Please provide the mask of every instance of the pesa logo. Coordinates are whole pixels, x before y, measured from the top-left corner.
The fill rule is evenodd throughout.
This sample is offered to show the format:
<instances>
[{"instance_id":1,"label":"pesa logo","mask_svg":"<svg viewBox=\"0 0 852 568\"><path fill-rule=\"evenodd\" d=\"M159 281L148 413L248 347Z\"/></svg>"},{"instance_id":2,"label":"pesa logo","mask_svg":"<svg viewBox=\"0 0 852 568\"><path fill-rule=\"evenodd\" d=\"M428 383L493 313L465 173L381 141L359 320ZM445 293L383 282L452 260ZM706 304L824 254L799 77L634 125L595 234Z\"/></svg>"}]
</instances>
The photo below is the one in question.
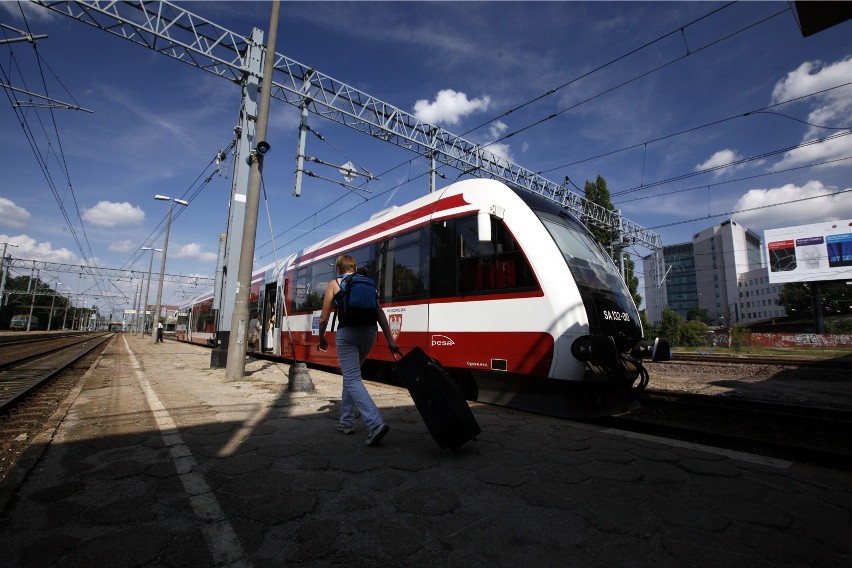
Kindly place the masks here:
<instances>
[{"instance_id":1,"label":"pesa logo","mask_svg":"<svg viewBox=\"0 0 852 568\"><path fill-rule=\"evenodd\" d=\"M451 346L455 345L454 341L447 336L439 335L433 335L431 338L431 346Z\"/></svg>"}]
</instances>

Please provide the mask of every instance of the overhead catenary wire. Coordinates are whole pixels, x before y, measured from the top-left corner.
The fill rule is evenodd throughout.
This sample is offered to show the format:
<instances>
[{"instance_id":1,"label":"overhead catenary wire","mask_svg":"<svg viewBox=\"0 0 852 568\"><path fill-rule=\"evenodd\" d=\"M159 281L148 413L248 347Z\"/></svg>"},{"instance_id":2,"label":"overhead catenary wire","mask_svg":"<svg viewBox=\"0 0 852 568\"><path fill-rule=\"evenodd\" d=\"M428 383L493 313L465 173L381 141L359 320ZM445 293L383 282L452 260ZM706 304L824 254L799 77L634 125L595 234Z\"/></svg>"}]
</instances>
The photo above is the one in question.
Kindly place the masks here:
<instances>
[{"instance_id":1,"label":"overhead catenary wire","mask_svg":"<svg viewBox=\"0 0 852 568\"><path fill-rule=\"evenodd\" d=\"M547 97L572 84L577 81L605 68L658 42L666 38L676 34L682 34L684 29L734 4L733 1L681 26L614 59L582 75L551 89L546 92L491 119L465 132L463 135L473 132L522 108ZM778 12L760 21L745 27L735 32L693 51L689 51L687 55L691 55L727 39L789 10L788 9ZM517 131L483 145L485 147L506 139L516 134L521 131ZM467 174L472 173L471 171L463 171L458 175L457 179ZM409 160L394 167L390 171L402 166L406 163L410 164L412 160ZM614 89L609 90L599 94L587 100L586 102ZM545 120L552 118L563 112L567 112L570 108L549 117ZM637 79L646 76L652 72L653 70L636 78ZM683 58L683 56L669 63L670 64ZM535 126L534 124L520 130L522 130ZM304 220L295 225L299 226ZM371 200L366 200L362 203L366 203ZM316 212L309 217L316 215ZM319 210L325 210L325 207ZM265 243L262 247L269 243Z\"/></svg>"},{"instance_id":2,"label":"overhead catenary wire","mask_svg":"<svg viewBox=\"0 0 852 568\"><path fill-rule=\"evenodd\" d=\"M650 229L656 229L705 220L709 218L724 217L736 214L775 207L786 205L844 194L852 192L852 188L821 195L813 196L776 203L759 206L743 209L713 214L705 217L700 217L663 224L652 227Z\"/></svg>"},{"instance_id":3,"label":"overhead catenary wire","mask_svg":"<svg viewBox=\"0 0 852 568\"><path fill-rule=\"evenodd\" d=\"M565 108L559 110L526 126L519 128L483 145L485 147L504 141L514 136L544 123L580 106L666 68L673 64L692 56L772 19L791 10L789 8L776 12L760 20L747 25L727 35L710 42L694 50L687 49L686 53L669 61L659 65L637 75ZM685 25L672 32L662 37L667 37L680 31Z\"/></svg>"},{"instance_id":4,"label":"overhead catenary wire","mask_svg":"<svg viewBox=\"0 0 852 568\"><path fill-rule=\"evenodd\" d=\"M684 174L680 174L669 178L611 193L612 197L633 193L661 185L713 172L780 154L841 138L852 135L852 131L841 132L822 138L810 140L791 146L736 160L723 164L713 166Z\"/></svg>"},{"instance_id":5,"label":"overhead catenary wire","mask_svg":"<svg viewBox=\"0 0 852 568\"><path fill-rule=\"evenodd\" d=\"M616 154L625 151L642 147L646 147L650 144L728 122L757 114L764 114L777 115L804 123L817 128L839 130L852 127L844 126L814 125L784 114L768 112L772 108L796 102L834 90L852 85L852 81L809 93L770 105L715 120L650 139L613 150L536 172L543 174Z\"/></svg>"},{"instance_id":6,"label":"overhead catenary wire","mask_svg":"<svg viewBox=\"0 0 852 568\"><path fill-rule=\"evenodd\" d=\"M701 21L735 4L735 2L730 2L666 33L602 64L533 98L504 112L498 116L492 118L468 130L461 135L464 136L482 128L523 108L550 96L567 87L602 70L644 50L678 33L682 33L684 29Z\"/></svg>"},{"instance_id":7,"label":"overhead catenary wire","mask_svg":"<svg viewBox=\"0 0 852 568\"><path fill-rule=\"evenodd\" d=\"M54 136L60 151L60 155L56 155L53 145L50 141L51 137L42 121L39 113L35 113L36 120L41 126L42 133L47 141L48 153L56 157L57 162L63 171L66 182L66 187L71 196L83 236L82 242L76 227L76 223L71 220L67 211L62 197L53 178L47 157L41 150L37 138L30 125L27 118L28 113L13 101L9 89L4 89L12 107L18 118L19 124L29 144L37 163L58 206L61 214L90 275L97 279L97 275L91 265L91 261L95 256L92 251L76 199L67 164L62 147L60 134L53 110L48 108L51 114ZM36 48L36 42L31 42L34 55L38 64L38 68L45 93L47 93L47 85L42 64L42 59ZM26 88L26 80L20 70L14 50L10 49L9 53L13 68L17 68L21 80ZM12 85L11 77L4 67L0 65L0 71L5 82ZM29 26L25 15L21 8L21 14L29 31ZM100 284L105 290L105 284Z\"/></svg>"},{"instance_id":8,"label":"overhead catenary wire","mask_svg":"<svg viewBox=\"0 0 852 568\"><path fill-rule=\"evenodd\" d=\"M780 174L803 169L832 164L852 159L852 156L848 156L839 158L798 166L747 176L740 177L722 181L690 187L652 195L648 195L622 200L613 201L614 205L621 205L627 203L644 200L651 199L692 191L706 187L708 188L720 185L724 185L737 182Z\"/></svg>"}]
</instances>

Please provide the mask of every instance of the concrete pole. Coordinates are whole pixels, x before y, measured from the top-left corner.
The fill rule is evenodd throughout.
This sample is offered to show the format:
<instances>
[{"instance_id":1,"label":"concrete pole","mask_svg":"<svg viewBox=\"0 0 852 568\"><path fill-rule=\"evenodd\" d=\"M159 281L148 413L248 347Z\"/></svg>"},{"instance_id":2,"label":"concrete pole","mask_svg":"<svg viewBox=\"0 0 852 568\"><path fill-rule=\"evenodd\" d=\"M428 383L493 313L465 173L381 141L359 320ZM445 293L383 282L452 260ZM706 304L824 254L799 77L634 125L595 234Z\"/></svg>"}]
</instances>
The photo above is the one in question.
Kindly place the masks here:
<instances>
[{"instance_id":1,"label":"concrete pole","mask_svg":"<svg viewBox=\"0 0 852 568\"><path fill-rule=\"evenodd\" d=\"M245 222L242 236L239 268L236 284L236 297L231 322L226 368L226 379L238 379L244 377L245 372L246 342L246 330L249 317L249 307L259 201L263 158L263 154L256 151L251 153L252 161L248 192L246 197ZM269 34L264 60L256 133L256 150L260 143L266 144L266 139L273 73L275 60L275 49L280 8L280 0L274 0L272 4Z\"/></svg>"},{"instance_id":2,"label":"concrete pole","mask_svg":"<svg viewBox=\"0 0 852 568\"><path fill-rule=\"evenodd\" d=\"M162 249L158 249L151 247L143 247L143 250L149 250L151 251L147 281L144 298L143 307L143 317L141 330L139 334L140 336L144 336L145 324L147 320L147 309L152 269L154 253L156 251L162 252Z\"/></svg>"},{"instance_id":3,"label":"concrete pole","mask_svg":"<svg viewBox=\"0 0 852 568\"><path fill-rule=\"evenodd\" d=\"M47 327L47 331L51 331L51 325L53 314L56 296L56 294L55 293L52 297L51 305L48 320Z\"/></svg>"},{"instance_id":4,"label":"concrete pole","mask_svg":"<svg viewBox=\"0 0 852 568\"><path fill-rule=\"evenodd\" d=\"M33 314L34 305L34 301L36 293L37 286L38 272L38 268L35 271L35 279L30 278L32 282L31 285L32 290L31 303L29 312L29 316L27 324L27 332L31 331L31 325Z\"/></svg>"},{"instance_id":5,"label":"concrete pole","mask_svg":"<svg viewBox=\"0 0 852 568\"><path fill-rule=\"evenodd\" d=\"M174 201L170 200L167 222L164 237L164 241L160 272L154 313L152 318L151 339L152 344L156 343L157 339L156 334L154 330L159 319L161 307L162 294L165 270L170 229ZM147 310L147 304L143 309Z\"/></svg>"},{"instance_id":6,"label":"concrete pole","mask_svg":"<svg viewBox=\"0 0 852 568\"><path fill-rule=\"evenodd\" d=\"M140 324L139 309L140 311L141 294L142 278L137 285L137 287L134 298L134 316L133 320L132 333L139 335Z\"/></svg>"}]
</instances>

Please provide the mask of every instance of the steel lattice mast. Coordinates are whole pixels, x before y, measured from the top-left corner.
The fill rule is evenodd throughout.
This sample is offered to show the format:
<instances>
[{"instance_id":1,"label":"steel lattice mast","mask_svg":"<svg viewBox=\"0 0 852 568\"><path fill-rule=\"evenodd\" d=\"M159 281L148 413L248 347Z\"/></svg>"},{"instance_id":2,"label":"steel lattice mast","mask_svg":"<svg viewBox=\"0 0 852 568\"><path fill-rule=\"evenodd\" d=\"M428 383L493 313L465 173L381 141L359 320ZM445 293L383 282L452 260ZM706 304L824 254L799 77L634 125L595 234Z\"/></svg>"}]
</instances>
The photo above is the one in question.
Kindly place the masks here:
<instances>
[{"instance_id":1,"label":"steel lattice mast","mask_svg":"<svg viewBox=\"0 0 852 568\"><path fill-rule=\"evenodd\" d=\"M459 136L421 120L402 110L283 55L276 53L271 97L275 98L333 121L425 156L465 173L501 180L510 185L536 193L567 208L576 216L588 224L620 232L622 242L639 244L653 250L662 249L661 236L570 191L566 187L495 155L490 151ZM241 85L250 79L259 80L257 66L250 61L252 51L259 47L251 38L235 33L166 1L135 0L126 2L85 0L72 1L31 0L40 5Z\"/></svg>"}]
</instances>

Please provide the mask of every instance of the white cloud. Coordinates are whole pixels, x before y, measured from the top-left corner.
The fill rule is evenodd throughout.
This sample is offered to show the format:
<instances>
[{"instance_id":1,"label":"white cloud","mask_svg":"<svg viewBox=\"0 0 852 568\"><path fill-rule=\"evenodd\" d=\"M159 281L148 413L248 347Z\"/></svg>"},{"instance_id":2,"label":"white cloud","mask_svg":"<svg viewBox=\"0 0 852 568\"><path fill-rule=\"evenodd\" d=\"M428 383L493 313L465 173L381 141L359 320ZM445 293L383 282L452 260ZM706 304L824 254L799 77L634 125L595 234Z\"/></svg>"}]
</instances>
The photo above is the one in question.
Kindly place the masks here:
<instances>
[{"instance_id":1,"label":"white cloud","mask_svg":"<svg viewBox=\"0 0 852 568\"><path fill-rule=\"evenodd\" d=\"M137 245L134 241L128 240L121 240L123 241L114 242L109 245L108 250L116 252L129 252L135 250Z\"/></svg>"},{"instance_id":2,"label":"white cloud","mask_svg":"<svg viewBox=\"0 0 852 568\"><path fill-rule=\"evenodd\" d=\"M453 125L458 124L461 119L475 112L488 110L490 102L490 96L469 100L465 93L457 92L451 89L440 90L434 101L430 102L424 99L418 100L414 105L415 116L419 119L432 124L442 124Z\"/></svg>"},{"instance_id":3,"label":"white cloud","mask_svg":"<svg viewBox=\"0 0 852 568\"><path fill-rule=\"evenodd\" d=\"M810 181L801 187L791 184L775 188L750 190L737 201L734 210L753 209L733 216L736 221L751 229L758 231L764 229L815 223L819 221L852 218L852 196L848 193L833 195L839 189L827 187L820 181Z\"/></svg>"},{"instance_id":4,"label":"white cloud","mask_svg":"<svg viewBox=\"0 0 852 568\"><path fill-rule=\"evenodd\" d=\"M23 208L18 206L12 201L6 198L0 197L0 225L9 227L15 229L19 229L25 227L27 222L32 215Z\"/></svg>"},{"instance_id":5,"label":"white cloud","mask_svg":"<svg viewBox=\"0 0 852 568\"><path fill-rule=\"evenodd\" d=\"M812 144L798 148L785 153L784 157L770 169L777 171L797 166L823 162L847 157L852 155L852 134L838 138L819 143ZM848 159L818 166L820 168L848 166Z\"/></svg>"},{"instance_id":6,"label":"white cloud","mask_svg":"<svg viewBox=\"0 0 852 568\"><path fill-rule=\"evenodd\" d=\"M0 2L0 11L4 11L8 13L13 20L21 17L21 9L25 14L26 18L31 21L41 22L45 22L62 18L62 16L54 12L32 4L28 2Z\"/></svg>"},{"instance_id":7,"label":"white cloud","mask_svg":"<svg viewBox=\"0 0 852 568\"><path fill-rule=\"evenodd\" d=\"M803 63L795 70L789 73L775 85L772 97L772 104L789 100L813 93L848 82L849 77L852 73L852 55L842 60L826 65L819 61L808 61ZM831 100L848 97L848 89L838 89L819 95L823 99Z\"/></svg>"},{"instance_id":8,"label":"white cloud","mask_svg":"<svg viewBox=\"0 0 852 568\"><path fill-rule=\"evenodd\" d=\"M491 152L495 162L515 162L514 158L512 157L510 148L508 144L500 143L489 144L484 150L486 152Z\"/></svg>"},{"instance_id":9,"label":"white cloud","mask_svg":"<svg viewBox=\"0 0 852 568\"><path fill-rule=\"evenodd\" d=\"M17 244L17 248L7 248L7 254L17 258L29 260L34 260L67 264L79 264L79 258L67 248L54 249L50 242L38 242L30 236L23 234L15 236L0 234L0 242L5 242Z\"/></svg>"},{"instance_id":10,"label":"white cloud","mask_svg":"<svg viewBox=\"0 0 852 568\"><path fill-rule=\"evenodd\" d=\"M117 203L118 202L100 201L97 205L84 211L83 216L86 221L99 226L112 227L120 225L137 224L141 223L144 219L145 215L142 209L127 202Z\"/></svg>"},{"instance_id":11,"label":"white cloud","mask_svg":"<svg viewBox=\"0 0 852 568\"><path fill-rule=\"evenodd\" d=\"M718 177L727 172L731 172L745 167L745 163L727 166L743 159L735 150L725 149L716 152L708 159L704 162L696 165L694 171L714 170L714 177Z\"/></svg>"},{"instance_id":12,"label":"white cloud","mask_svg":"<svg viewBox=\"0 0 852 568\"><path fill-rule=\"evenodd\" d=\"M501 143L484 143L485 150L491 153L497 161L502 160L515 163L509 144L499 142ZM501 121L496 121L489 126L490 139L494 140L498 139L509 127Z\"/></svg>"},{"instance_id":13,"label":"white cloud","mask_svg":"<svg viewBox=\"0 0 852 568\"><path fill-rule=\"evenodd\" d=\"M852 73L852 55L828 65L818 61L804 62L796 69L788 74L775 85L772 96L772 104L794 99L815 93L820 93L813 96L808 96L801 101L813 105L805 122L810 124L803 138L803 142L832 135L843 134L849 131L830 130L822 127L840 128L849 124L849 117L852 113L852 86L832 88L847 82ZM815 163L848 156L852 151L852 136L843 136L826 142L815 144L791 151L785 154L781 161L774 166L775 171L804 164ZM799 102L778 107L775 111L790 114L788 109ZM845 165L844 161L823 167Z\"/></svg>"},{"instance_id":14,"label":"white cloud","mask_svg":"<svg viewBox=\"0 0 852 568\"><path fill-rule=\"evenodd\" d=\"M194 259L200 261L215 261L217 257L217 254L212 252L202 252L200 244L194 243L190 243L183 246L174 253L174 258L185 258Z\"/></svg>"}]
</instances>

